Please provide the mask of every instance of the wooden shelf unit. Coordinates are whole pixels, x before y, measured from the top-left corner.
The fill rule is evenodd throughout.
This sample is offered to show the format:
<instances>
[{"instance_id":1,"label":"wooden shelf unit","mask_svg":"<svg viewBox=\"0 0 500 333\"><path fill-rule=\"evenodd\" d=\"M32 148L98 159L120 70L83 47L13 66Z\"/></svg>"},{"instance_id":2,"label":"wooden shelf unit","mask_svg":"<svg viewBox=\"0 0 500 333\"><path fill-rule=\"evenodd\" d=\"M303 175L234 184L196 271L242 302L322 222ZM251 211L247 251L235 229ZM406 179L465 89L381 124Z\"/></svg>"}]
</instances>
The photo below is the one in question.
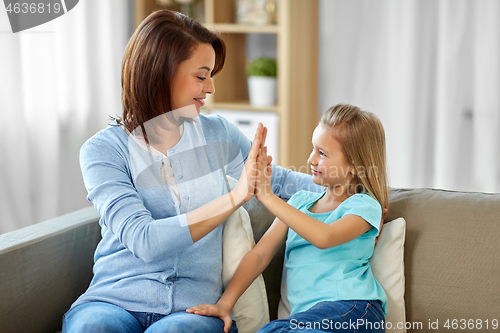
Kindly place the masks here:
<instances>
[{"instance_id":1,"label":"wooden shelf unit","mask_svg":"<svg viewBox=\"0 0 500 333\"><path fill-rule=\"evenodd\" d=\"M263 25L261 26L235 23L235 0L203 0L204 12L204 24L208 29L218 32L225 41L227 48L226 64L222 72L213 79L217 91L210 99L205 107L209 113L211 109L220 109L261 112L265 111L276 112L279 116L279 165L304 172L308 171L307 160L311 150L311 139L312 133L318 122L318 0L277 0L277 24ZM275 34L277 38L278 84L278 105L266 108L257 108L250 105L248 99L247 78L245 73L247 34ZM137 25L151 12L165 7L157 4L155 0L135 0L135 20ZM167 8L178 11L180 6L173 1Z\"/></svg>"}]
</instances>

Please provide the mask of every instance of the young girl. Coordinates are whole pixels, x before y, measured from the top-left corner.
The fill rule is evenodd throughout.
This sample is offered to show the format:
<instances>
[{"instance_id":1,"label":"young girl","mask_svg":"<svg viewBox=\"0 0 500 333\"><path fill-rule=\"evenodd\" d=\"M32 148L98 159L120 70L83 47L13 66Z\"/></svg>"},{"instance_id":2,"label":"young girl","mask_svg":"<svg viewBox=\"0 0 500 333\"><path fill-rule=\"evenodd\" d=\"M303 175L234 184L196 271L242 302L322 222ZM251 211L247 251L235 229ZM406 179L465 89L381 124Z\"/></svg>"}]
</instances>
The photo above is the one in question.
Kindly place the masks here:
<instances>
[{"instance_id":1,"label":"young girl","mask_svg":"<svg viewBox=\"0 0 500 333\"><path fill-rule=\"evenodd\" d=\"M303 332L331 332L335 331L356 332L382 332L387 300L384 290L374 277L368 259L372 256L383 210L388 209L388 192L385 162L385 137L382 124L373 113L362 111L356 106L338 104L325 112L313 134L313 150L308 160L315 184L327 187L324 193L298 192L286 203L272 193L270 185L271 169L266 166L266 148L261 149L257 161L261 175L257 182L256 197L277 217L272 225L255 247L243 259L223 295L215 305L207 304L191 307L188 312L208 316L217 316L225 322L225 332L231 325L230 313L238 298L258 275L265 269L286 238L286 259L288 298L291 308L291 317L274 321L261 328L259 332L284 332L299 329Z\"/></svg>"}]
</instances>

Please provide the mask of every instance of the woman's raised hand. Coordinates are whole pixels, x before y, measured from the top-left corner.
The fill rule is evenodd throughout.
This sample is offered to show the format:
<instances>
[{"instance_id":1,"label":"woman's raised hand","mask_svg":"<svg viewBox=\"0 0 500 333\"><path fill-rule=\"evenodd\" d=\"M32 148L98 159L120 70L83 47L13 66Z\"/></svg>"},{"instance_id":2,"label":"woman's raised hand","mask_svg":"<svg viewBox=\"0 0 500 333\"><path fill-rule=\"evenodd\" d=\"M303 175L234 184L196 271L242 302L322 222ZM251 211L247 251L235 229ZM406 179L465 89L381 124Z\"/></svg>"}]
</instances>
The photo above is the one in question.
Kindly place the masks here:
<instances>
[{"instance_id":1,"label":"woman's raised hand","mask_svg":"<svg viewBox=\"0 0 500 333\"><path fill-rule=\"evenodd\" d=\"M250 200L253 196L255 191L255 187L257 178L257 157L259 153L260 148L265 144L267 133L267 128L262 125L262 123L259 123L256 133L241 176L234 190L236 194L237 202L246 202Z\"/></svg>"}]
</instances>

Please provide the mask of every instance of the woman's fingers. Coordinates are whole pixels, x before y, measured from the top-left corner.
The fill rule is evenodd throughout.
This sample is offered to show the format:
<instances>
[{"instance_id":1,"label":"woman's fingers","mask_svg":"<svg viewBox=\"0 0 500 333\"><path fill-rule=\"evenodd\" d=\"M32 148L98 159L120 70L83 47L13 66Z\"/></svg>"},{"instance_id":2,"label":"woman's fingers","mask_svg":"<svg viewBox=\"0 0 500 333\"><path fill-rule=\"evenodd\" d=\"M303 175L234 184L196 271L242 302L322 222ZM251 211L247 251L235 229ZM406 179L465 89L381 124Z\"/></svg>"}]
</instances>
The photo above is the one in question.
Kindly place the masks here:
<instances>
[{"instance_id":1,"label":"woman's fingers","mask_svg":"<svg viewBox=\"0 0 500 333\"><path fill-rule=\"evenodd\" d=\"M264 126L263 128L262 139L260 147L263 147L265 144L267 136L267 127Z\"/></svg>"},{"instance_id":2,"label":"woman's fingers","mask_svg":"<svg viewBox=\"0 0 500 333\"><path fill-rule=\"evenodd\" d=\"M261 122L259 124L254 137L254 141L252 143L251 149L249 155L253 154L253 158L256 158L258 151L261 146L262 142L262 137L264 129L264 128Z\"/></svg>"}]
</instances>

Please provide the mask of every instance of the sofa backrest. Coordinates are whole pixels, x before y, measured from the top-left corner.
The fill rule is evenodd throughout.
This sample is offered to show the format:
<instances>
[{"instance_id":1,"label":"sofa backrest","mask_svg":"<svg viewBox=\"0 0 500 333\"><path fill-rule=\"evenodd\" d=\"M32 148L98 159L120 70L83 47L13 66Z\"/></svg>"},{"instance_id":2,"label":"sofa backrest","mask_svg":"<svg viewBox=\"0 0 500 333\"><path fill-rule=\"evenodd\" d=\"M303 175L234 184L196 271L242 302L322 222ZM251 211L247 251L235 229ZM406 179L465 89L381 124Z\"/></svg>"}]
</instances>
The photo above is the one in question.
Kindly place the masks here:
<instances>
[{"instance_id":1,"label":"sofa backrest","mask_svg":"<svg viewBox=\"0 0 500 333\"><path fill-rule=\"evenodd\" d=\"M21 229L0 235L0 332L32 333L37 332L55 332L60 330L62 325L62 317L76 299L87 289L92 277L93 255L97 244L101 238L98 215L92 206L78 211Z\"/></svg>"},{"instance_id":2,"label":"sofa backrest","mask_svg":"<svg viewBox=\"0 0 500 333\"><path fill-rule=\"evenodd\" d=\"M438 331L446 331L448 323L450 331L455 331L463 325L465 319L467 332L485 330L489 320L489 328L492 329L492 320L500 321L500 194L471 193L429 189L394 189L391 194L389 212L386 222L401 216L405 218L407 225L405 248L405 269L406 289L405 298L408 327L416 328L408 332L418 332L417 324L422 322L422 329L430 332L437 323Z\"/></svg>"},{"instance_id":3,"label":"sofa backrest","mask_svg":"<svg viewBox=\"0 0 500 333\"><path fill-rule=\"evenodd\" d=\"M492 328L492 320L500 321L500 194L471 193L429 189L393 189L390 196L390 205L386 222L402 217L407 221L405 249L405 298L408 332L431 331L457 331L466 319L467 331L485 330L487 325ZM269 301L271 320L276 318L283 259L283 248L264 273ZM261 237L274 218L260 203L253 199L244 206L250 212L256 240Z\"/></svg>"}]
</instances>

